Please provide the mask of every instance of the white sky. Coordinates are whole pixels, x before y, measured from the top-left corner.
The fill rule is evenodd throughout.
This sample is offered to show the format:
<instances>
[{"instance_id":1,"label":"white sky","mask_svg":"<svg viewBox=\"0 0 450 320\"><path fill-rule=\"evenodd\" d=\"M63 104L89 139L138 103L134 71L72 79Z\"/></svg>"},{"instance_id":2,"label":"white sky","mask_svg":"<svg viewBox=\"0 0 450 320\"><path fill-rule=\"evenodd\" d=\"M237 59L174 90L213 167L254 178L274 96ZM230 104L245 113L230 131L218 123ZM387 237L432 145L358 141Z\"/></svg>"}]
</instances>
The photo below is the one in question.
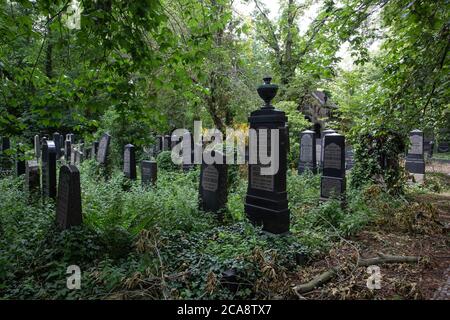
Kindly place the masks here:
<instances>
[{"instance_id":1,"label":"white sky","mask_svg":"<svg viewBox=\"0 0 450 320\"><path fill-rule=\"evenodd\" d=\"M322 3L322 0L318 0L313 3L300 20L299 28L301 34L305 34L309 26L314 19L317 15ZM342 58L341 62L337 65L345 70L349 70L354 67L353 63L353 59L350 55L348 43L344 43L341 47L337 54L337 56ZM242 0L236 0L234 4L234 8L237 13L244 16L250 16L253 11L254 11L255 7L253 0L251 0L246 3ZM273 20L279 17L279 0L259 0L264 3L266 8L270 10L269 17L272 21ZM375 42L368 51L376 51L379 47L380 43Z\"/></svg>"}]
</instances>

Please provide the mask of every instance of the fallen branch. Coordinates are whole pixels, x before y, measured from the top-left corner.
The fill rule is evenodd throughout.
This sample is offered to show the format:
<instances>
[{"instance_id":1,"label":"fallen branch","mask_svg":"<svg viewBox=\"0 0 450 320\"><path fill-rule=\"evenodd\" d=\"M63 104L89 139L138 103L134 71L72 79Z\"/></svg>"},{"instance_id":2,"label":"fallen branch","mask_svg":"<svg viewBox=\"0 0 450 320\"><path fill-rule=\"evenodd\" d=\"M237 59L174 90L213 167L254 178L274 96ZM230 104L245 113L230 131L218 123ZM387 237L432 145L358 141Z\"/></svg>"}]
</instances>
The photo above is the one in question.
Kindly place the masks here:
<instances>
[{"instance_id":1,"label":"fallen branch","mask_svg":"<svg viewBox=\"0 0 450 320\"><path fill-rule=\"evenodd\" d=\"M302 298L301 294L306 293L311 291L334 278L341 269L341 267L334 267L319 275L307 283L294 286L293 289L296 295L300 298ZM361 267L366 266L383 264L392 263L415 263L419 262L420 257L416 256L399 256L385 255L381 254L377 257L365 259L360 259L357 264L357 267Z\"/></svg>"}]
</instances>

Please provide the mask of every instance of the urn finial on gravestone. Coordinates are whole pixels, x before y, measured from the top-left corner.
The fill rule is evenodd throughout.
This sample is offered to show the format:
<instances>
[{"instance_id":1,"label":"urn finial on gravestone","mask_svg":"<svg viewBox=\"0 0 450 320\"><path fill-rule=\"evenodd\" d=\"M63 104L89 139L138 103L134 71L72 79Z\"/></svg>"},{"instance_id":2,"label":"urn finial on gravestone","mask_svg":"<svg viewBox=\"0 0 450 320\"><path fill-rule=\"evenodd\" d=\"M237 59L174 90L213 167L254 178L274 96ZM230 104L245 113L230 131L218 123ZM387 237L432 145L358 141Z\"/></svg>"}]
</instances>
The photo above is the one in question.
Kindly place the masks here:
<instances>
[{"instance_id":1,"label":"urn finial on gravestone","mask_svg":"<svg viewBox=\"0 0 450 320\"><path fill-rule=\"evenodd\" d=\"M250 146L248 173L248 188L244 206L247 217L253 224L262 226L263 230L275 234L281 234L289 232L290 216L288 205L286 186L287 156L287 148L289 143L286 124L287 118L284 112L276 109L271 105L271 101L276 95L279 86L270 83L272 78L265 76L263 85L259 86L257 90L260 97L264 100L265 104L258 110L252 112L249 118L251 132L256 133L260 133L257 141L250 140ZM272 145L272 129L274 132L274 136L279 138L273 144L278 150L278 170L273 174L263 174L263 168L268 167L257 155L260 148L265 149L272 155L274 150L267 148ZM264 130L267 133L264 140L264 134Z\"/></svg>"}]
</instances>

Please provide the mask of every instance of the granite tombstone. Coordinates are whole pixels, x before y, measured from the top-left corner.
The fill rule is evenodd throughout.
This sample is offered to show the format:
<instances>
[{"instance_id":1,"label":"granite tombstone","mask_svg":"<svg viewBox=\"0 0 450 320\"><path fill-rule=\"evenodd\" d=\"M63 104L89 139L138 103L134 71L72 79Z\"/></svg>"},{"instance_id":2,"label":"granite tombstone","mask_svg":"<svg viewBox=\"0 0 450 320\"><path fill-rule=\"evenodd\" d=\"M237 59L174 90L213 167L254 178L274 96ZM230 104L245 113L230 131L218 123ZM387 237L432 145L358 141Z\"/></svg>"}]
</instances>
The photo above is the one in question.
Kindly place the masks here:
<instances>
[{"instance_id":1,"label":"granite tombstone","mask_svg":"<svg viewBox=\"0 0 450 320\"><path fill-rule=\"evenodd\" d=\"M324 138L324 156L322 165L323 169L321 180L321 199L327 199L334 196L342 200L345 195L346 184L345 173L345 136L335 133L327 134Z\"/></svg>"},{"instance_id":2,"label":"granite tombstone","mask_svg":"<svg viewBox=\"0 0 450 320\"><path fill-rule=\"evenodd\" d=\"M60 228L64 230L74 226L78 226L82 224L81 190L80 185L80 174L76 166L70 165L63 165L60 170L56 211L57 223Z\"/></svg>"},{"instance_id":3,"label":"granite tombstone","mask_svg":"<svg viewBox=\"0 0 450 320\"><path fill-rule=\"evenodd\" d=\"M41 165L42 179L42 195L49 198L56 199L56 148L54 142L50 140L44 140L42 147Z\"/></svg>"},{"instance_id":4,"label":"granite tombstone","mask_svg":"<svg viewBox=\"0 0 450 320\"><path fill-rule=\"evenodd\" d=\"M300 156L298 168L298 173L301 174L306 171L310 171L317 174L316 148L316 136L315 131L307 130L300 133Z\"/></svg>"}]
</instances>

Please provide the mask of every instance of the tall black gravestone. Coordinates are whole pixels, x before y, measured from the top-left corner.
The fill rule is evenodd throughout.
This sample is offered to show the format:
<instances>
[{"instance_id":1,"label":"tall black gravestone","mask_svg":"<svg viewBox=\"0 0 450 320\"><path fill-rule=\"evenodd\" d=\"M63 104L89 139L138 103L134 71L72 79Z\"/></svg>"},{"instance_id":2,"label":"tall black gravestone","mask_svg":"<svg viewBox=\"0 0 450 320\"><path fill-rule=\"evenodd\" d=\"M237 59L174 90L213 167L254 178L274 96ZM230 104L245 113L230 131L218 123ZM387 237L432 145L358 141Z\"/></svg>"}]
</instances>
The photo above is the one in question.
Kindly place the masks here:
<instances>
[{"instance_id":1,"label":"tall black gravestone","mask_svg":"<svg viewBox=\"0 0 450 320\"><path fill-rule=\"evenodd\" d=\"M199 193L200 199L200 209L206 212L212 212L218 214L222 214L223 209L226 207L227 197L227 170L223 155L219 154L215 151L211 151L213 157L222 157L222 164L216 164L218 163L210 164L202 163L200 173Z\"/></svg>"},{"instance_id":2,"label":"tall black gravestone","mask_svg":"<svg viewBox=\"0 0 450 320\"><path fill-rule=\"evenodd\" d=\"M105 133L101 138L99 142L99 145L97 155L97 161L99 164L106 165L108 156L108 151L111 137L109 134Z\"/></svg>"},{"instance_id":3,"label":"tall black gravestone","mask_svg":"<svg viewBox=\"0 0 450 320\"><path fill-rule=\"evenodd\" d=\"M58 191L56 211L57 223L60 228L64 230L74 226L78 226L82 224L81 188L80 187L80 174L76 166L70 165L65 165L60 168Z\"/></svg>"},{"instance_id":4,"label":"tall black gravestone","mask_svg":"<svg viewBox=\"0 0 450 320\"><path fill-rule=\"evenodd\" d=\"M67 163L70 162L71 158L71 154L72 148L71 141L69 140L65 140L64 145L64 156L65 160Z\"/></svg>"},{"instance_id":5,"label":"tall black gravestone","mask_svg":"<svg viewBox=\"0 0 450 320\"><path fill-rule=\"evenodd\" d=\"M39 194L40 184L39 164L37 160L28 160L30 161L26 161L25 174L25 191L29 193L30 194Z\"/></svg>"},{"instance_id":6,"label":"tall black gravestone","mask_svg":"<svg viewBox=\"0 0 450 320\"><path fill-rule=\"evenodd\" d=\"M333 196L342 199L344 198L346 185L345 172L345 136L335 133L324 135L324 157L322 167L323 167L323 171L321 179L321 199L327 199Z\"/></svg>"},{"instance_id":7,"label":"tall black gravestone","mask_svg":"<svg viewBox=\"0 0 450 320\"><path fill-rule=\"evenodd\" d=\"M54 142L50 140L44 140L42 146L41 166L42 178L42 196L54 199L56 198L56 148Z\"/></svg>"},{"instance_id":8,"label":"tall black gravestone","mask_svg":"<svg viewBox=\"0 0 450 320\"><path fill-rule=\"evenodd\" d=\"M265 101L265 105L260 109L252 112L249 118L250 128L255 130L264 129L276 129L279 133L279 140L274 145L279 148L279 165L278 172L273 175L261 175L261 169L262 165L258 155L256 164L249 163L248 178L248 187L245 202L245 211L247 216L252 223L262 226L263 230L275 234L285 233L289 231L290 217L288 206L286 187L287 154L288 138L286 127L287 118L284 112L276 109L272 106L270 102L276 95L279 86L271 84L271 78L267 76L264 80L264 84L258 87L258 94ZM271 138L268 133L268 138L265 142L258 137L257 149L259 150L263 145L271 146Z\"/></svg>"},{"instance_id":9,"label":"tall black gravestone","mask_svg":"<svg viewBox=\"0 0 450 320\"><path fill-rule=\"evenodd\" d=\"M53 133L53 141L55 145L57 157L57 159L59 159L61 155L61 150L60 150L62 146L60 144L60 136L61 136L58 132L54 132L56 133Z\"/></svg>"},{"instance_id":10,"label":"tall black gravestone","mask_svg":"<svg viewBox=\"0 0 450 320\"><path fill-rule=\"evenodd\" d=\"M298 168L298 173L300 174L308 170L314 173L317 173L316 149L316 136L315 131L307 130L300 133L300 158Z\"/></svg>"},{"instance_id":11,"label":"tall black gravestone","mask_svg":"<svg viewBox=\"0 0 450 320\"><path fill-rule=\"evenodd\" d=\"M412 174L417 182L423 182L424 178L425 171L424 152L424 141L423 132L419 130L414 130L410 132L410 146L406 158L405 166L407 171Z\"/></svg>"},{"instance_id":12,"label":"tall black gravestone","mask_svg":"<svg viewBox=\"0 0 450 320\"><path fill-rule=\"evenodd\" d=\"M157 177L157 164L155 161L143 160L141 163L141 181L143 186L154 185L156 185Z\"/></svg>"},{"instance_id":13,"label":"tall black gravestone","mask_svg":"<svg viewBox=\"0 0 450 320\"><path fill-rule=\"evenodd\" d=\"M124 155L123 172L126 177L131 180L136 180L136 166L135 149L134 145L130 144L127 144L124 149Z\"/></svg>"}]
</instances>

